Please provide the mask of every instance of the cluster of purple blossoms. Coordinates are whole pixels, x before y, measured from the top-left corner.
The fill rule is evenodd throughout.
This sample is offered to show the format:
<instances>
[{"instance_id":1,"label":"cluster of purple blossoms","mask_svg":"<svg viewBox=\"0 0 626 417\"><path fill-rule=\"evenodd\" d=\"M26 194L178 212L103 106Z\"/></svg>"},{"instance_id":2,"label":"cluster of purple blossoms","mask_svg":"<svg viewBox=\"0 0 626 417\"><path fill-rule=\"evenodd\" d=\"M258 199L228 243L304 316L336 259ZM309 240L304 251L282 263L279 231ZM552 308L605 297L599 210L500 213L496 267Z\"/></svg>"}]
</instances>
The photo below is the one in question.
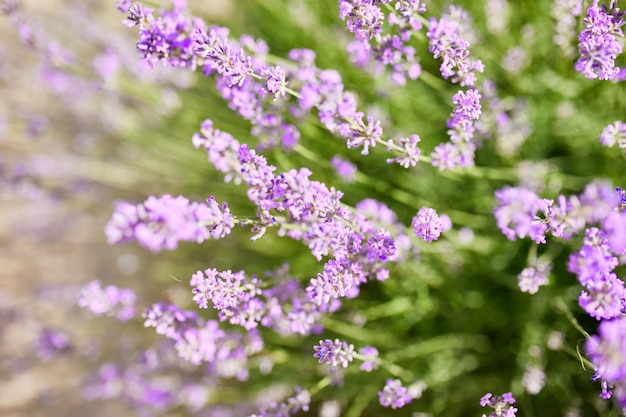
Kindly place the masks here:
<instances>
[{"instance_id":1,"label":"cluster of purple blossoms","mask_svg":"<svg viewBox=\"0 0 626 417\"><path fill-rule=\"evenodd\" d=\"M413 396L410 394L408 389L402 385L401 381L397 379L388 379L382 390L378 392L380 404L384 407L391 407L392 409L401 408L408 404L413 400Z\"/></svg>"},{"instance_id":2,"label":"cluster of purple blossoms","mask_svg":"<svg viewBox=\"0 0 626 417\"><path fill-rule=\"evenodd\" d=\"M403 140L400 146L391 140L383 141L382 136L383 132L380 121L357 110L357 104L353 94L345 91L341 77L336 71L328 70L321 71L314 65L315 53L309 50L297 49L290 51L288 58L296 65L295 69L267 65L264 60L269 52L265 42L243 35L238 43L228 39L228 29L217 27L208 28L197 18L182 17L183 8L177 8L172 14L181 16L168 25L181 24L178 41L194 51L190 58L185 50L166 42L158 48L168 50L160 54L169 58L158 60L168 65L175 65L176 58L191 70L200 65L205 76L218 73L217 87L232 109L236 111L253 125L251 133L259 139L259 150L281 143L286 147L294 146L301 135L296 126L285 121L285 113L301 121L313 108L317 108L319 119L329 131L346 140L349 148L362 147L362 154L368 154L371 147L378 143L385 144L387 149L404 154L403 158L391 160L407 167L415 165L419 154L414 137ZM128 20L141 27L142 38L161 37L159 31L151 32L156 27L152 22L170 19L169 12L162 12L162 16L155 18L148 9L133 6L128 9ZM421 10L419 3L412 0L398 2L395 7L401 16L396 23L401 27L417 24L412 13ZM407 57L399 67L405 68L405 73L416 77L420 68L410 63ZM288 92L298 99L297 105L291 105L284 95ZM412 57L415 53L405 48L404 54ZM152 54L143 53L145 59L151 60ZM357 3L370 4L369 0Z\"/></svg>"},{"instance_id":3,"label":"cluster of purple blossoms","mask_svg":"<svg viewBox=\"0 0 626 417\"><path fill-rule=\"evenodd\" d=\"M358 167L349 161L344 159L338 155L335 155L331 160L331 164L335 169L338 175L343 178L344 181L349 182L354 182L358 171Z\"/></svg>"},{"instance_id":4,"label":"cluster of purple blossoms","mask_svg":"<svg viewBox=\"0 0 626 417\"><path fill-rule=\"evenodd\" d=\"M624 36L621 28L624 24L624 12L620 12L617 6L617 0L611 0L608 7L599 7L597 0L588 8L584 21L585 27L578 36L580 57L575 65L575 69L589 79L613 80L619 76L621 69L615 66L615 60L622 52L621 40Z\"/></svg>"},{"instance_id":5,"label":"cluster of purple blossoms","mask_svg":"<svg viewBox=\"0 0 626 417\"><path fill-rule=\"evenodd\" d=\"M516 401L512 395L513 394L509 392L502 395L494 397L490 392L483 396L480 400L480 405L483 407L487 406L495 410L488 415L483 414L483 417L515 417L518 410L512 406Z\"/></svg>"},{"instance_id":6,"label":"cluster of purple blossoms","mask_svg":"<svg viewBox=\"0 0 626 417\"><path fill-rule=\"evenodd\" d=\"M412 220L412 226L415 236L427 242L431 242L438 239L442 232L449 230L452 226L450 218L446 215L438 215L434 209L426 207L422 207L417 214Z\"/></svg>"},{"instance_id":7,"label":"cluster of purple blossoms","mask_svg":"<svg viewBox=\"0 0 626 417\"><path fill-rule=\"evenodd\" d=\"M484 66L481 60L472 60L468 58L470 42L466 38L471 35L464 29L470 26L469 15L458 7L451 6L450 10L442 15L440 20L433 18L429 19L430 24L427 34L429 41L429 51L433 54L434 58L442 58L442 63L439 69L444 79L450 78L452 82L458 83L462 86L473 87L476 82L476 77L475 72L484 72Z\"/></svg>"},{"instance_id":8,"label":"cluster of purple blossoms","mask_svg":"<svg viewBox=\"0 0 626 417\"><path fill-rule=\"evenodd\" d=\"M249 281L242 270L233 274L230 270L221 272L214 268L210 268L203 272L199 271L192 276L189 283L193 288L194 295L193 300L197 303L200 308L207 308L210 300L213 304L213 307L221 313L224 317L232 317L241 311L243 306L246 305L245 311L254 308L249 302L256 295L261 293L261 288L262 282L254 276ZM231 319L232 324L243 324L241 323L233 323ZM241 319L240 313L238 318Z\"/></svg>"},{"instance_id":9,"label":"cluster of purple blossoms","mask_svg":"<svg viewBox=\"0 0 626 417\"><path fill-rule=\"evenodd\" d=\"M288 265L287 264L275 273L268 273L268 277L276 275L279 282L275 287L261 289L263 282L255 276L249 278L241 271L234 273L227 271L220 272L215 269L207 269L204 273L200 271L193 275L190 283L194 295L193 299L200 308L208 308L210 302L219 313L220 320L243 327L247 330L254 329L260 325L271 328L282 335L296 334L305 335L321 329L318 323L322 314L334 311L341 305L338 301L325 305L318 305L308 300L305 292L294 279L287 279Z\"/></svg>"},{"instance_id":10,"label":"cluster of purple blossoms","mask_svg":"<svg viewBox=\"0 0 626 417\"><path fill-rule=\"evenodd\" d=\"M406 138L400 138L398 141L403 151L401 156L394 158L390 158L386 160L387 164L393 163L397 163L403 167L407 168L415 166L419 160L420 154L420 150L417 145L421 140L419 136L414 134Z\"/></svg>"},{"instance_id":11,"label":"cluster of purple blossoms","mask_svg":"<svg viewBox=\"0 0 626 417\"><path fill-rule=\"evenodd\" d=\"M315 352L313 356L318 359L319 364L326 364L335 367L341 366L341 367L346 368L350 362L354 359L354 346L338 339L334 341L327 339L318 341L320 346L314 346Z\"/></svg>"},{"instance_id":12,"label":"cluster of purple blossoms","mask_svg":"<svg viewBox=\"0 0 626 417\"><path fill-rule=\"evenodd\" d=\"M521 291L531 294L536 294L540 286L548 285L548 276L553 266L551 263L538 263L537 265L524 268L518 276L518 284Z\"/></svg>"},{"instance_id":13,"label":"cluster of purple blossoms","mask_svg":"<svg viewBox=\"0 0 626 417\"><path fill-rule=\"evenodd\" d=\"M170 11L162 10L158 16L154 17L152 9L144 7L139 3L134 3L126 9L127 19L123 22L128 28L138 26L140 38L136 46L142 57L152 65L160 63L175 67L185 67L194 69L197 64L194 48L191 38L191 33L195 30L204 28L204 23L198 19L190 19L183 8L176 8Z\"/></svg>"},{"instance_id":14,"label":"cluster of purple blossoms","mask_svg":"<svg viewBox=\"0 0 626 417\"><path fill-rule=\"evenodd\" d=\"M158 333L174 342L174 347L179 357L196 365L207 364L209 373L220 377L244 380L248 379L248 358L263 349L263 342L256 329L250 329L244 336L238 333L222 330L217 321L213 320L206 321L192 312L181 310L173 305L155 304L146 310L143 316L145 320L144 327L154 327Z\"/></svg>"},{"instance_id":15,"label":"cluster of purple blossoms","mask_svg":"<svg viewBox=\"0 0 626 417\"><path fill-rule=\"evenodd\" d=\"M309 411L310 402L311 400L309 391L296 386L296 394L293 396L278 404L275 404L257 413L251 415L248 417L287 417L291 414L297 414L300 410L305 411Z\"/></svg>"},{"instance_id":16,"label":"cluster of purple blossoms","mask_svg":"<svg viewBox=\"0 0 626 417\"><path fill-rule=\"evenodd\" d=\"M612 320L602 321L598 328L598 334L593 336L586 341L585 345L585 349L595 369L594 379L601 381L602 392L600 398L609 399L614 395L621 408L626 408L626 318L620 317Z\"/></svg>"},{"instance_id":17,"label":"cluster of purple blossoms","mask_svg":"<svg viewBox=\"0 0 626 417\"><path fill-rule=\"evenodd\" d=\"M64 333L43 328L38 336L37 345L37 355L43 360L48 360L58 355L72 351L72 348L68 336Z\"/></svg>"},{"instance_id":18,"label":"cluster of purple blossoms","mask_svg":"<svg viewBox=\"0 0 626 417\"><path fill-rule=\"evenodd\" d=\"M375 11L377 19L370 36L361 36L362 31L355 32L349 19L348 24L348 29L355 34L355 41L350 43L348 47L352 62L361 67L365 67L374 60L374 72L379 73L386 67L391 68L391 80L398 85L405 85L407 78L414 80L418 78L421 73L421 68L415 56L416 52L413 47L406 45L412 35L420 31L422 27L422 23L417 16L425 12L425 5L419 0L401 0L395 2L394 8L390 13L387 20L391 27L397 29L397 34L382 34L382 22L384 15L380 9L375 3L367 6L370 10ZM344 10L350 10L346 16L356 16L358 21L361 15L354 15L355 11L345 0L340 0L340 17L344 17ZM383 1L378 3L389 3L392 1ZM372 3L364 1L361 3Z\"/></svg>"},{"instance_id":19,"label":"cluster of purple blossoms","mask_svg":"<svg viewBox=\"0 0 626 417\"><path fill-rule=\"evenodd\" d=\"M626 149L626 124L620 121L615 121L615 122L606 126L603 130L599 138L601 144L607 147L613 147L616 143L620 149Z\"/></svg>"},{"instance_id":20,"label":"cluster of purple blossoms","mask_svg":"<svg viewBox=\"0 0 626 417\"><path fill-rule=\"evenodd\" d=\"M505 188L497 191L496 195L499 205L495 213L498 224L504 234L511 239L528 236L538 243L544 243L548 232L557 237L568 239L585 229L585 236L582 247L570 256L568 263L568 270L576 275L583 289L578 300L580 307L597 320L611 320L623 315L626 302L626 290L624 282L613 272L619 263L618 258L626 253L626 214L623 210L624 192L620 189L614 190L606 183L592 183L587 186L582 194L568 197L559 196L556 203L552 200L542 200L531 191L519 188ZM538 271L526 269L519 275L521 291L535 292L544 279Z\"/></svg>"},{"instance_id":21,"label":"cluster of purple blossoms","mask_svg":"<svg viewBox=\"0 0 626 417\"><path fill-rule=\"evenodd\" d=\"M150 64L161 63L168 66L183 67L193 70L200 66L204 75L209 76L218 73L217 86L223 97L229 101L229 107L238 113L252 124L252 134L260 139L260 147L270 147L282 142L285 147L293 146L299 137L299 132L294 126L286 122L282 114L285 109L284 100L277 100L284 97L290 75L283 67L267 65L261 58L269 52L264 41L256 41L249 36L242 36L239 43L230 40L228 29L215 26L208 28L201 19L189 16L183 1L179 6L172 11L161 10L155 18L152 10L135 3L127 9L127 18L124 23L129 27L138 26L140 31L140 39L136 48ZM266 100L271 96L273 100Z\"/></svg>"},{"instance_id":22,"label":"cluster of purple blossoms","mask_svg":"<svg viewBox=\"0 0 626 417\"><path fill-rule=\"evenodd\" d=\"M474 124L481 114L480 93L474 89L470 89L465 92L461 90L453 96L452 101L455 107L447 124L450 141L439 145L435 148L432 154L432 165L438 167L440 171L457 167L465 167L474 165L474 156L477 144L474 139L475 129Z\"/></svg>"},{"instance_id":23,"label":"cluster of purple blossoms","mask_svg":"<svg viewBox=\"0 0 626 417\"><path fill-rule=\"evenodd\" d=\"M347 21L347 28L350 32L355 34L355 38L360 41L366 41L371 39L382 31L382 23L384 19L384 15L381 10L378 4L388 4L392 0L339 0L339 16L342 20Z\"/></svg>"},{"instance_id":24,"label":"cluster of purple blossoms","mask_svg":"<svg viewBox=\"0 0 626 417\"><path fill-rule=\"evenodd\" d=\"M211 123L205 123L201 132L194 137L194 144L205 148L209 154L209 158L221 170L245 182L248 187L248 197L258 208L257 214L258 220L254 222L253 230L258 232L254 239L259 238L267 227L276 226L280 235L305 242L318 261L328 256L322 272L312 279L306 291L310 300L320 306L340 297L355 297L358 293L358 286L370 277L380 280L386 279L390 273L382 266L387 262L396 260L396 240L386 228L350 210L341 204L342 193L319 182L310 180L311 173L308 169L292 170L276 175L276 168L267 164L266 159L231 137L213 129ZM403 234L397 231L398 239Z\"/></svg>"},{"instance_id":25,"label":"cluster of purple blossoms","mask_svg":"<svg viewBox=\"0 0 626 417\"><path fill-rule=\"evenodd\" d=\"M616 276L613 271L619 263L617 257L613 255L609 246L606 233L598 228L592 227L587 229L582 248L570 256L568 264L568 270L576 274L580 283L585 289L579 297L579 304L588 314L597 319L611 319L620 315L623 311L623 304L626 299L626 292L623 281Z\"/></svg>"},{"instance_id":26,"label":"cluster of purple blossoms","mask_svg":"<svg viewBox=\"0 0 626 417\"><path fill-rule=\"evenodd\" d=\"M149 197L144 203L135 205L125 202L119 202L111 219L105 227L105 233L110 244L122 243L135 240L141 245L155 252L165 249L170 250L176 249L179 241L201 242L210 237L218 239L228 235L234 226L234 219L226 203L218 204L213 197L209 197L205 204L191 202L183 196L174 197L165 195L158 198L153 196Z\"/></svg>"},{"instance_id":27,"label":"cluster of purple blossoms","mask_svg":"<svg viewBox=\"0 0 626 417\"><path fill-rule=\"evenodd\" d=\"M517 238L523 238L527 236L537 243L545 243L545 235L550 227L538 217L538 212L546 212L551 203L551 200L541 199L534 192L521 188L505 187L495 192L495 196L498 203L494 213L498 226L509 240L514 240Z\"/></svg>"},{"instance_id":28,"label":"cluster of purple blossoms","mask_svg":"<svg viewBox=\"0 0 626 417\"><path fill-rule=\"evenodd\" d=\"M379 354L378 350L374 347L370 346L366 346L358 350L358 352L362 357L363 362L360 367L360 371L370 372L374 370L378 369L379 363Z\"/></svg>"},{"instance_id":29,"label":"cluster of purple blossoms","mask_svg":"<svg viewBox=\"0 0 626 417\"><path fill-rule=\"evenodd\" d=\"M102 288L101 284L99 280L94 280L83 287L78 296L78 305L89 310L97 316L113 316L122 321L127 321L135 316L136 298L135 293L129 289L122 289L112 285Z\"/></svg>"}]
</instances>

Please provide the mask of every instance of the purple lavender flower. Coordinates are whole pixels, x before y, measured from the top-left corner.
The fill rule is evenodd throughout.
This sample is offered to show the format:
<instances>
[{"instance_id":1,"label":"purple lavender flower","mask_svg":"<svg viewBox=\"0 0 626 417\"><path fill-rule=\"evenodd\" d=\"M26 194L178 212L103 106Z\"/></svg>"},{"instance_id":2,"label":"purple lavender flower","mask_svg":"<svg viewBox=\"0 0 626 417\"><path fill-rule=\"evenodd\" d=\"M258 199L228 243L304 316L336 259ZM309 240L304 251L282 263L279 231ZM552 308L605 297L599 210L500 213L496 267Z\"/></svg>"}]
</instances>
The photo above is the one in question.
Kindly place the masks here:
<instances>
[{"instance_id":1,"label":"purple lavender flower","mask_svg":"<svg viewBox=\"0 0 626 417\"><path fill-rule=\"evenodd\" d=\"M495 192L495 196L498 203L494 213L498 226L508 239L523 238L528 236L537 243L545 243L545 235L548 230L548 225L536 215L540 212L546 212L552 201L550 200L540 199L534 192L521 188L505 187Z\"/></svg>"},{"instance_id":2,"label":"purple lavender flower","mask_svg":"<svg viewBox=\"0 0 626 417\"><path fill-rule=\"evenodd\" d=\"M476 79L475 72L484 72L484 64L479 60L472 60L468 59L469 53L468 48L470 43L467 39L463 39L463 36L472 36L463 28L470 25L468 15L458 7L451 6L450 11L444 14L439 21L433 17L429 21L430 26L427 35L429 42L429 51L433 54L434 58L442 58L442 63L440 69L442 76L446 79L452 77L451 81L455 83L459 82L461 86L474 86Z\"/></svg>"},{"instance_id":3,"label":"purple lavender flower","mask_svg":"<svg viewBox=\"0 0 626 417\"><path fill-rule=\"evenodd\" d=\"M360 371L370 372L374 370L378 369L379 363L379 354L378 350L374 347L370 346L366 346L360 349L359 349L358 353L364 357L363 362L360 367Z\"/></svg>"},{"instance_id":4,"label":"purple lavender flower","mask_svg":"<svg viewBox=\"0 0 626 417\"><path fill-rule=\"evenodd\" d=\"M145 320L144 327L154 327L157 333L165 336L170 339L177 340L180 338L185 329L193 326L196 322L198 318L197 314L194 312L182 310L176 306L171 304L154 304L145 311L142 316Z\"/></svg>"},{"instance_id":5,"label":"purple lavender flower","mask_svg":"<svg viewBox=\"0 0 626 417\"><path fill-rule=\"evenodd\" d=\"M136 297L133 291L129 289L121 289L112 285L102 288L99 280L94 280L84 286L80 292L78 299L78 305L89 310L97 316L114 316L121 321L126 321L134 317L135 313L135 309Z\"/></svg>"},{"instance_id":6,"label":"purple lavender flower","mask_svg":"<svg viewBox=\"0 0 626 417\"><path fill-rule=\"evenodd\" d=\"M413 398L409 393L407 388L403 386L400 380L396 379L388 379L385 385L381 391L379 391L379 402L384 407L391 407L392 409L401 408L411 402Z\"/></svg>"},{"instance_id":7,"label":"purple lavender flower","mask_svg":"<svg viewBox=\"0 0 626 417\"><path fill-rule=\"evenodd\" d=\"M315 352L313 356L318 358L318 362L330 365L334 367L342 366L343 368L347 367L349 362L353 361L354 350L354 346L338 339L333 342L331 339L319 340L319 346L314 346Z\"/></svg>"},{"instance_id":8,"label":"purple lavender flower","mask_svg":"<svg viewBox=\"0 0 626 417\"><path fill-rule=\"evenodd\" d=\"M606 234L608 245L615 255L621 255L626 254L626 212L613 212L604 219L602 226L603 229Z\"/></svg>"},{"instance_id":9,"label":"purple lavender flower","mask_svg":"<svg viewBox=\"0 0 626 417\"><path fill-rule=\"evenodd\" d=\"M284 401L278 404L273 404L268 408L264 409L257 414L253 414L247 417L286 417L292 414L296 414L301 410L305 412L309 410L310 402L310 393L305 389L296 386L296 394L288 398Z\"/></svg>"},{"instance_id":10,"label":"purple lavender flower","mask_svg":"<svg viewBox=\"0 0 626 417\"><path fill-rule=\"evenodd\" d=\"M570 255L568 266L569 271L576 274L581 285L586 286L598 276L604 276L609 274L618 266L618 259L611 253L605 233L597 228L593 227L586 230L583 245L580 250Z\"/></svg>"},{"instance_id":11,"label":"purple lavender flower","mask_svg":"<svg viewBox=\"0 0 626 417\"><path fill-rule=\"evenodd\" d=\"M370 39L381 32L384 15L376 3L389 3L389 0L378 1L364 0L339 0L339 17L347 23L347 29L351 32L355 34L355 39L361 41Z\"/></svg>"},{"instance_id":12,"label":"purple lavender flower","mask_svg":"<svg viewBox=\"0 0 626 417\"><path fill-rule=\"evenodd\" d=\"M605 275L597 275L586 284L586 291L582 292L579 298L579 305L591 316L598 320L603 319L611 319L617 317L622 313L624 304L626 300L626 290L624 286L624 282L617 277L613 272Z\"/></svg>"},{"instance_id":13,"label":"purple lavender flower","mask_svg":"<svg viewBox=\"0 0 626 417\"><path fill-rule=\"evenodd\" d=\"M623 13L618 12L616 0L611 0L611 9L615 11L615 15L609 14L598 5L598 0L595 0L588 9L584 21L585 27L578 36L580 57L574 68L590 79L612 80L620 73L620 68L615 67L615 58L622 53L622 46L618 39L624 36L620 26L624 26Z\"/></svg>"},{"instance_id":14,"label":"purple lavender flower","mask_svg":"<svg viewBox=\"0 0 626 417\"><path fill-rule=\"evenodd\" d=\"M552 268L552 264L538 264L537 266L525 268L518 276L520 290L523 292L527 292L534 295L538 290L540 286L548 285L548 274Z\"/></svg>"},{"instance_id":15,"label":"purple lavender flower","mask_svg":"<svg viewBox=\"0 0 626 417\"><path fill-rule=\"evenodd\" d=\"M490 392L483 396L480 400L480 405L483 407L488 406L494 409L494 412L490 413L488 417L515 417L517 409L511 406L513 404L516 402L515 398L511 395L513 394L509 392L502 395L494 397ZM483 417L487 417L485 414Z\"/></svg>"},{"instance_id":16,"label":"purple lavender flower","mask_svg":"<svg viewBox=\"0 0 626 417\"><path fill-rule=\"evenodd\" d=\"M69 339L66 334L48 329L42 329L39 334L37 346L37 355L43 360L49 360L57 355L69 352L72 348Z\"/></svg>"},{"instance_id":17,"label":"purple lavender flower","mask_svg":"<svg viewBox=\"0 0 626 417\"><path fill-rule=\"evenodd\" d=\"M165 249L172 250L177 248L179 241L195 241L199 243L210 237L219 238L229 234L234 224L234 219L229 210L227 204L218 205L213 197L207 198L207 205L203 205L190 201L182 196L174 197L166 195L159 198L152 196L142 204L134 205L124 202L118 203L114 214L104 229L110 244L122 243L135 239L142 245L155 252Z\"/></svg>"},{"instance_id":18,"label":"purple lavender flower","mask_svg":"<svg viewBox=\"0 0 626 417\"><path fill-rule=\"evenodd\" d=\"M316 278L312 278L309 285L306 289L308 299L318 305L326 304L332 299L348 296L357 289L363 277L361 265L357 262L343 262L335 260L331 260L325 263L323 272L318 274Z\"/></svg>"},{"instance_id":19,"label":"purple lavender flower","mask_svg":"<svg viewBox=\"0 0 626 417\"><path fill-rule=\"evenodd\" d=\"M414 232L417 237L427 242L431 242L438 239L441 233L450 229L452 225L448 216L444 215L439 216L433 208L423 207L418 211L417 215L412 218L412 227Z\"/></svg>"},{"instance_id":20,"label":"purple lavender flower","mask_svg":"<svg viewBox=\"0 0 626 417\"><path fill-rule=\"evenodd\" d=\"M286 79L285 70L282 68L277 66L268 68L263 74L267 77L265 87L270 94L273 94L275 99L285 96L286 92Z\"/></svg>"},{"instance_id":21,"label":"purple lavender flower","mask_svg":"<svg viewBox=\"0 0 626 417\"><path fill-rule=\"evenodd\" d=\"M346 182L350 183L355 181L358 170L357 166L353 164L349 161L345 159L338 155L335 155L331 160L331 164L336 170L338 175L342 177Z\"/></svg>"},{"instance_id":22,"label":"purple lavender flower","mask_svg":"<svg viewBox=\"0 0 626 417\"><path fill-rule=\"evenodd\" d=\"M598 334L586 340L585 349L592 363L595 367L595 375L594 379L601 379L603 387L603 392L602 397L606 399L612 397L608 387L615 387L615 393L617 397L617 401L622 405L626 400L626 391L624 390L626 382L626 317L620 317L612 320L601 321L598 330Z\"/></svg>"},{"instance_id":23,"label":"purple lavender flower","mask_svg":"<svg viewBox=\"0 0 626 417\"><path fill-rule=\"evenodd\" d=\"M606 126L603 130L599 138L601 144L608 147L612 147L617 143L618 146L623 149L626 149L626 124L620 121L615 121L615 122Z\"/></svg>"},{"instance_id":24,"label":"purple lavender flower","mask_svg":"<svg viewBox=\"0 0 626 417\"><path fill-rule=\"evenodd\" d=\"M404 149L404 153L400 157L387 159L386 162L389 164L395 162L402 166L402 167L407 168L415 166L419 160L420 150L417 145L421 140L419 136L414 134L406 138L402 138L399 140L400 144Z\"/></svg>"},{"instance_id":25,"label":"purple lavender flower","mask_svg":"<svg viewBox=\"0 0 626 417\"><path fill-rule=\"evenodd\" d=\"M478 119L481 113L480 94L476 89L470 89L465 92L460 90L453 96L452 101L456 105L447 123L448 131L451 143L447 144L441 144L436 147L432 155L432 166L439 166L439 170L450 169L459 166L472 166L474 163L474 152L476 148L476 142L473 141L475 130L474 121Z\"/></svg>"},{"instance_id":26,"label":"purple lavender flower","mask_svg":"<svg viewBox=\"0 0 626 417\"><path fill-rule=\"evenodd\" d=\"M262 319L266 312L265 304L255 296L262 294L260 288L263 283L254 276L248 280L243 270L233 274L230 270L221 272L215 269L208 269L203 273L199 271L193 275L190 284L193 288L194 295L193 300L202 308L207 308L210 300L215 309L219 311L221 320L228 320L233 324L241 325L248 330L255 328Z\"/></svg>"}]
</instances>

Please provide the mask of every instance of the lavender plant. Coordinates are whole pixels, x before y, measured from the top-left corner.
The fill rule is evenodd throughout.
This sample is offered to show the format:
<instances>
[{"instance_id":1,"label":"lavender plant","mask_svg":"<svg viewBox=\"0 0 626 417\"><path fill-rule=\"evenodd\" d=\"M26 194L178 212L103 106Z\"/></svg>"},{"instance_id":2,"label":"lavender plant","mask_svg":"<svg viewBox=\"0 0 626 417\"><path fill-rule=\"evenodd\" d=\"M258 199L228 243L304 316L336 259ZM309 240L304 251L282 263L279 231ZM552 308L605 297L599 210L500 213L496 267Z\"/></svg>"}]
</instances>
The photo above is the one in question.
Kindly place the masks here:
<instances>
[{"instance_id":1,"label":"lavender plant","mask_svg":"<svg viewBox=\"0 0 626 417\"><path fill-rule=\"evenodd\" d=\"M617 2L463 2L447 5L417 0L238 1L242 13L230 22L210 22L194 11L195 3L178 0L161 4L118 0L120 30L135 38L135 53L147 70L199 78L193 89L179 91L182 104L177 112L162 116L170 137L149 138L150 126L130 136L148 149L157 145L184 157L172 172L159 172L159 156L153 154L155 177L173 175L170 182L117 196L102 238L122 248L141 246L151 263L163 265L130 286L89 279L75 301L97 323L132 333L130 341L100 341L123 356L102 352L81 394L91 401L123 401L137 415L251 416L319 415L323 416L422 415L626 415L625 290L626 222L622 155L614 147L624 148L623 35L624 15ZM40 358L72 353L71 338L46 329L39 340ZM13 2L0 3L26 44L40 45L23 25ZM108 49L97 61L97 72L103 79L116 70L120 54ZM72 65L49 57L54 47L38 46L41 55L63 69ZM142 78L131 71L123 80Z\"/></svg>"}]
</instances>

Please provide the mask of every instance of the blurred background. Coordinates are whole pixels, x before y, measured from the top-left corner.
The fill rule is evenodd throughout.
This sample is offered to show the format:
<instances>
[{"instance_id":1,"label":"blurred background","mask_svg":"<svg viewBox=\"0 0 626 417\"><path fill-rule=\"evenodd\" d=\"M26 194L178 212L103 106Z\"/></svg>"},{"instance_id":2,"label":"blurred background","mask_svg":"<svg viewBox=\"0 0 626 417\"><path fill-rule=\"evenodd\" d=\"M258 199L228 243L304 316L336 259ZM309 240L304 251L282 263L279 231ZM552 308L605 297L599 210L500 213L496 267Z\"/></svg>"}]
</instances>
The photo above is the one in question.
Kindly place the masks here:
<instances>
[{"instance_id":1,"label":"blurred background","mask_svg":"<svg viewBox=\"0 0 626 417\"><path fill-rule=\"evenodd\" d=\"M182 69L147 66L135 51L137 33L120 24L124 17L110 0L2 2L0 25L0 416L98 416L102 415L235 416L251 414L264 397L282 399L297 385L309 388L321 378L312 350L320 336L284 340L272 333L263 334L267 348L285 353L269 375L255 371L249 381L208 381L194 368L159 376L158 385L169 387L193 379L204 394L195 406L154 409L113 389L110 398L89 399L88 388L105 361L131 367L138 353L158 342L152 329L143 329L141 319L124 324L80 310L75 301L82 285L95 279L137 291L139 310L166 299L184 308L194 309L187 282L195 271L211 267L263 274L289 260L292 273L304 282L320 269L305 247L269 233L258 245L250 241L248 233L236 233L216 242L182 245L178 251L153 254L135 244L108 246L103 231L117 199L142 202L150 195L183 195L197 202L211 195L229 202L232 212L252 215L244 190L225 183L206 161L206 154L191 147L191 138L206 117L244 143L254 143L249 126L224 103L211 80ZM555 1L522 1L496 13L497 1L459 1L473 17L475 40L471 53L486 63L485 77L494 81L507 122L491 124L491 137L478 152L477 165L489 169L443 174L426 164L408 170L384 164L388 155L381 148L364 157L312 122L302 128L302 145L318 156L312 159L303 153L269 150L266 157L281 170L306 166L314 172L313 178L343 190L345 203L354 205L365 198L376 198L391 207L406 226L419 208L426 205L450 216L455 228L437 245L420 246L420 261L395 266L389 282L370 283L359 298L345 301L343 309L324 322L324 338L346 338L359 347L372 343L386 357L413 372L429 388L407 408L391 412L378 406L377 394L389 374L348 373L344 386L323 391L305 415L336 416L454 416L481 415L478 401L484 393L514 391L522 416L620 416L612 403L598 399L599 387L578 359L584 337L571 323L578 322L591 334L597 325L576 306L580 286L566 268L567 258L580 242L550 244L538 250L555 264L549 285L533 296L518 291L517 278L533 249L529 241L510 242L499 232L491 215L495 203L493 192L506 184L526 186L548 198L579 192L595 177L624 186L624 156L599 145L597 137L605 125L623 117L626 99L623 86L586 80L574 71L575 37L568 40L574 51L553 44L561 17ZM361 109L382 119L389 135L419 133L425 155L446 138L446 123L457 87L440 79L395 87L386 75L373 75L352 65L345 50L351 40L333 0L188 0L190 13L231 29L232 38L247 34L266 40L273 54L282 58L291 48L310 48L317 52L317 67L338 69L348 90L357 91ZM354 162L361 173L354 184L344 181L328 163L335 154ZM429 55L425 36L414 41L424 72L438 77L439 63ZM546 372L545 388L533 396L522 381L531 368ZM439 16L448 4L427 1L428 16ZM571 18L580 28L580 16Z\"/></svg>"}]
</instances>

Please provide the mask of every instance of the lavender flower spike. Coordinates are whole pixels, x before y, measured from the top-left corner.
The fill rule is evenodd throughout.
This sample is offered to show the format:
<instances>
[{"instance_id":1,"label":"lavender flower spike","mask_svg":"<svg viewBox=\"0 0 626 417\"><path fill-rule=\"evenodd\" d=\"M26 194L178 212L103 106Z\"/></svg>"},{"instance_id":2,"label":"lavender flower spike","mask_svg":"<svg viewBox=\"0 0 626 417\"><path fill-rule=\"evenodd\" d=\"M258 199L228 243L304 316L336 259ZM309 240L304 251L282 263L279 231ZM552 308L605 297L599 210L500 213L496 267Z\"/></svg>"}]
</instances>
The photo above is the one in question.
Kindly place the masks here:
<instances>
[{"instance_id":1,"label":"lavender flower spike","mask_svg":"<svg viewBox=\"0 0 626 417\"><path fill-rule=\"evenodd\" d=\"M136 297L133 291L129 289L121 289L112 285L102 288L100 281L94 280L83 287L78 298L78 305L87 309L98 316L114 316L121 321L125 321L134 317L135 313L135 309Z\"/></svg>"},{"instance_id":2,"label":"lavender flower spike","mask_svg":"<svg viewBox=\"0 0 626 417\"><path fill-rule=\"evenodd\" d=\"M518 410L512 406L516 401L511 392L502 394L502 396L498 396L494 397L492 393L488 393L481 398L480 403L482 407L488 406L494 409L494 411L488 415L483 414L483 417L515 417Z\"/></svg>"},{"instance_id":3,"label":"lavender flower spike","mask_svg":"<svg viewBox=\"0 0 626 417\"><path fill-rule=\"evenodd\" d=\"M444 215L439 216L434 209L426 207L422 207L412 221L412 227L416 236L427 242L431 242L438 239L441 233L450 229L452 225L448 216Z\"/></svg>"},{"instance_id":4,"label":"lavender flower spike","mask_svg":"<svg viewBox=\"0 0 626 417\"><path fill-rule=\"evenodd\" d=\"M345 368L347 367L349 362L353 361L354 350L354 346L338 339L333 340L327 339L325 340L319 340L319 346L314 346L315 352L314 357L318 358L320 363L324 363L336 367L340 365Z\"/></svg>"},{"instance_id":5,"label":"lavender flower spike","mask_svg":"<svg viewBox=\"0 0 626 417\"><path fill-rule=\"evenodd\" d=\"M595 0L588 10L584 19L585 29L579 34L579 45L580 57L575 66L576 71L580 72L590 79L612 80L620 73L620 68L615 66L615 58L622 53L622 46L618 38L624 38L621 28L624 24L623 14L617 7L617 0L612 0L609 13L605 12L598 4L598 0Z\"/></svg>"},{"instance_id":6,"label":"lavender flower spike","mask_svg":"<svg viewBox=\"0 0 626 417\"><path fill-rule=\"evenodd\" d=\"M105 228L105 233L110 244L124 243L134 239L143 246L155 252L165 249L171 250L176 249L179 241L195 241L199 243L210 237L219 238L229 234L234 225L234 219L225 202L220 206L212 196L207 201L207 205L191 202L183 196L174 197L165 195L159 198L152 196L142 204L134 205L124 202L117 203L115 212Z\"/></svg>"},{"instance_id":7,"label":"lavender flower spike","mask_svg":"<svg viewBox=\"0 0 626 417\"><path fill-rule=\"evenodd\" d=\"M378 393L380 404L384 407L391 407L392 409L401 408L412 401L413 397L409 393L408 389L402 385L401 381L397 379L388 379L383 389Z\"/></svg>"}]
</instances>

